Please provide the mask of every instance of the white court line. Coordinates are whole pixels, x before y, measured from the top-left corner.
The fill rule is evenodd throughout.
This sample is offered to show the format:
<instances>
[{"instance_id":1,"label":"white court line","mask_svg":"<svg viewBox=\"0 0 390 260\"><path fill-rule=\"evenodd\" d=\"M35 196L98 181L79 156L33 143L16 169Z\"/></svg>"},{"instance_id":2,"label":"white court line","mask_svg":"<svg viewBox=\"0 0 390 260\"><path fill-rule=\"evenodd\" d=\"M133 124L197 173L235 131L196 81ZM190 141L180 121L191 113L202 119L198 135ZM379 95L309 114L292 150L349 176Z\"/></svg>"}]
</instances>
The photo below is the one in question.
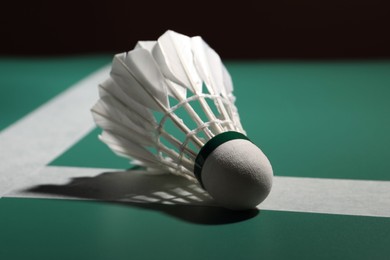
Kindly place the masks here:
<instances>
[{"instance_id":1,"label":"white court line","mask_svg":"<svg viewBox=\"0 0 390 260\"><path fill-rule=\"evenodd\" d=\"M390 182L382 181L369 181L357 180L287 177L276 176L271 194L264 202L258 206L259 209L283 211L304 212L365 216L390 217ZM19 197L69 199L86 199L75 194L61 194L60 189L55 193L30 192L29 188L50 185L59 185L65 187L75 178L81 178L86 181L76 186L84 185L82 189L86 191L91 190L107 199L117 201L130 201L124 194L132 194L133 198L139 195L153 197L157 190L167 192L175 187L187 190L189 185L188 181L180 177L171 176L151 179L150 175L137 174L131 171L124 175L116 176L112 169L65 167L50 166L40 170L39 174L30 177L20 189L5 195L7 197ZM212 200L204 200L194 205L215 205ZM126 190L122 197L114 196L118 190ZM169 190L164 190L164 187L169 187ZM70 188L75 187L70 184Z\"/></svg>"},{"instance_id":2,"label":"white court line","mask_svg":"<svg viewBox=\"0 0 390 260\"><path fill-rule=\"evenodd\" d=\"M91 130L94 126L90 111L93 104L97 101L98 97L97 85L102 82L108 77L109 71L109 67L104 67L79 82L56 97L52 99L17 122L4 130L0 134L0 196L17 187L20 182L27 176L31 175L57 157Z\"/></svg>"},{"instance_id":3,"label":"white court line","mask_svg":"<svg viewBox=\"0 0 390 260\"><path fill-rule=\"evenodd\" d=\"M270 196L260 206L261 209L302 212L324 213L333 214L354 215L371 216L390 217L390 181L353 180L341 179L312 178L292 177L275 177L273 187Z\"/></svg>"},{"instance_id":4,"label":"white court line","mask_svg":"<svg viewBox=\"0 0 390 260\"><path fill-rule=\"evenodd\" d=\"M53 169L44 166L61 154L91 130L94 126L89 110L98 98L96 86L108 76L109 67L105 67L89 76L72 87L0 133L0 197L13 190L17 190L26 184L26 180L36 180L40 178L39 174ZM368 181L308 178L276 177L270 197L259 207L264 209L309 212L390 217L390 181ZM100 170L90 169L88 174L98 174ZM69 167L64 167L64 174L69 173ZM88 173L73 168L78 172L73 174Z\"/></svg>"},{"instance_id":5,"label":"white court line","mask_svg":"<svg viewBox=\"0 0 390 260\"><path fill-rule=\"evenodd\" d=\"M65 185L71 182L73 178L93 178L105 172L109 172L120 171L113 169L91 168L68 167L54 166L47 166L38 170L36 174L27 176L22 180L18 184L18 188L11 191L9 193L3 194L3 197L9 197L32 198L58 198L77 199L77 197L66 196L59 194L44 194L37 192L28 192L28 189L42 185Z\"/></svg>"}]
</instances>

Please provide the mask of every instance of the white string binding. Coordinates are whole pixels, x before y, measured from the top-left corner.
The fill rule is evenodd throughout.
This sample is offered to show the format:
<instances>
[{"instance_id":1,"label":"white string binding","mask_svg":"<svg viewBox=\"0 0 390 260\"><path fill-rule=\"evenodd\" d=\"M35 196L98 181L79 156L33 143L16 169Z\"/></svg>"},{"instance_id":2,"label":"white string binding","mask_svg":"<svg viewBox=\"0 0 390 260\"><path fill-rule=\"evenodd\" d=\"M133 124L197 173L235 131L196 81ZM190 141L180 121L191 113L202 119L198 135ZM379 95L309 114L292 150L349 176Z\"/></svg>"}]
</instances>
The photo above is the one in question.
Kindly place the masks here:
<instances>
[{"instance_id":1,"label":"white string binding","mask_svg":"<svg viewBox=\"0 0 390 260\"><path fill-rule=\"evenodd\" d=\"M177 157L173 159L175 159L176 164L169 162L171 170L179 175L190 175L191 179L194 178L192 171L192 169L188 169L183 165L185 156L192 157L192 151L188 145L190 140L193 141L194 137L197 137L198 134L213 125L218 125L226 130L225 128L232 130L230 126L234 124L234 119L230 118L225 120L223 120L216 118L216 119L205 122L189 132L185 134L185 139L179 147L171 142L176 148ZM215 105L216 99L220 99L224 105L229 101L218 95L205 94L203 93L198 95L194 95L180 102L166 111L161 119L157 128L157 132L156 141L158 143L157 150L158 155L161 160L168 162L166 158L163 155L164 152L160 149L160 145L168 149L161 141L162 135L161 135L163 127L168 118L173 114L179 109L184 107L186 104L191 105L190 102L195 101L199 101L200 98L207 98L213 100ZM216 107L220 115L221 114L220 110L217 105ZM206 134L206 140L203 142L206 143L209 139ZM234 111L230 111L232 116ZM186 163L194 164L190 161Z\"/></svg>"}]
</instances>

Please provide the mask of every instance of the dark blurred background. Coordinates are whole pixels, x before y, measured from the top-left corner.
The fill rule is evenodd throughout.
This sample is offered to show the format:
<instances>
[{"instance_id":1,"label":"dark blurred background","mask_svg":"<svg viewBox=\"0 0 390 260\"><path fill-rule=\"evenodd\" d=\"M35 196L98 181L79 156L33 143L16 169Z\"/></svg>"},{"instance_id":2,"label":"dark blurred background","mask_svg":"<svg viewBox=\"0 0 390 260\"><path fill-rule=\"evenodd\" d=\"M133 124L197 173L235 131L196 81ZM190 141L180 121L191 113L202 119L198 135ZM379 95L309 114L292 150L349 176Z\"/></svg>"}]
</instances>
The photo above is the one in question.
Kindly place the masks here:
<instances>
[{"instance_id":1,"label":"dark blurred background","mask_svg":"<svg viewBox=\"0 0 390 260\"><path fill-rule=\"evenodd\" d=\"M79 1L15 1L1 4L0 27L0 55L18 55L22 56L83 54L88 53L113 53L132 49L137 40L155 39L165 31L171 29L190 36L201 35L225 59L282 59L291 58L295 59L372 58L390 58L390 8L389 1L373 0L353 0L325 1L301 0L289 1L285 0L263 1L234 0L228 1L141 1L120 0L102 1Z\"/></svg>"}]
</instances>

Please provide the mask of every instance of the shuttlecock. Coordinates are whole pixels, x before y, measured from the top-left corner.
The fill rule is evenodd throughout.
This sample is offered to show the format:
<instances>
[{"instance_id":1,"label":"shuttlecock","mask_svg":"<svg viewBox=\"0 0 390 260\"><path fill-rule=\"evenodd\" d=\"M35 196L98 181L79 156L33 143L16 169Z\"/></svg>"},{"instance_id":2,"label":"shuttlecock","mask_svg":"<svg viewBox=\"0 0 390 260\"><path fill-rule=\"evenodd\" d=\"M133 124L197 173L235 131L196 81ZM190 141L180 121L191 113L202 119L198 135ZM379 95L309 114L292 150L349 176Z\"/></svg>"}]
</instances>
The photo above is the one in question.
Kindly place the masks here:
<instances>
[{"instance_id":1,"label":"shuttlecock","mask_svg":"<svg viewBox=\"0 0 390 260\"><path fill-rule=\"evenodd\" d=\"M99 86L100 99L92 109L94 120L104 131L99 137L105 143L118 155L133 159L132 163L144 166L152 171L158 169L188 178L198 182L220 205L232 209L246 209L255 207L265 199L270 192L273 174L271 164L262 151L247 138L240 122L233 94L233 85L229 74L217 53L212 49L198 36L190 38L172 31L168 31L156 41L140 41L132 51L115 55L109 79Z\"/></svg>"}]
</instances>

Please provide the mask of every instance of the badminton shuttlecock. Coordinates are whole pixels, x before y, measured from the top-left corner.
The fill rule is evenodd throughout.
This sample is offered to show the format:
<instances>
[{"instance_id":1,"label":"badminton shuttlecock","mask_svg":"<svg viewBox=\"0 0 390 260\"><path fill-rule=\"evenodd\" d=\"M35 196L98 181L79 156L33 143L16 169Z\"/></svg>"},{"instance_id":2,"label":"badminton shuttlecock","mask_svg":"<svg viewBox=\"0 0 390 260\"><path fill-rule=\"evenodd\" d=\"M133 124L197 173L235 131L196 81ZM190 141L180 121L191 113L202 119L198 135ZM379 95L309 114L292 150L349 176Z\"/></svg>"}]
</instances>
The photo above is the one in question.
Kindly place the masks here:
<instances>
[{"instance_id":1,"label":"badminton shuttlecock","mask_svg":"<svg viewBox=\"0 0 390 260\"><path fill-rule=\"evenodd\" d=\"M265 199L269 193L272 185L272 167L263 152L248 139L241 125L234 101L232 81L218 54L205 43L200 36L191 38L169 30L156 41L140 41L132 51L115 55L109 79L99 86L100 99L92 109L95 122L105 131L98 137L117 154L132 159L132 163L144 166L152 171L158 169L188 178L197 182L222 206L233 209L245 209L255 207Z\"/></svg>"}]
</instances>

